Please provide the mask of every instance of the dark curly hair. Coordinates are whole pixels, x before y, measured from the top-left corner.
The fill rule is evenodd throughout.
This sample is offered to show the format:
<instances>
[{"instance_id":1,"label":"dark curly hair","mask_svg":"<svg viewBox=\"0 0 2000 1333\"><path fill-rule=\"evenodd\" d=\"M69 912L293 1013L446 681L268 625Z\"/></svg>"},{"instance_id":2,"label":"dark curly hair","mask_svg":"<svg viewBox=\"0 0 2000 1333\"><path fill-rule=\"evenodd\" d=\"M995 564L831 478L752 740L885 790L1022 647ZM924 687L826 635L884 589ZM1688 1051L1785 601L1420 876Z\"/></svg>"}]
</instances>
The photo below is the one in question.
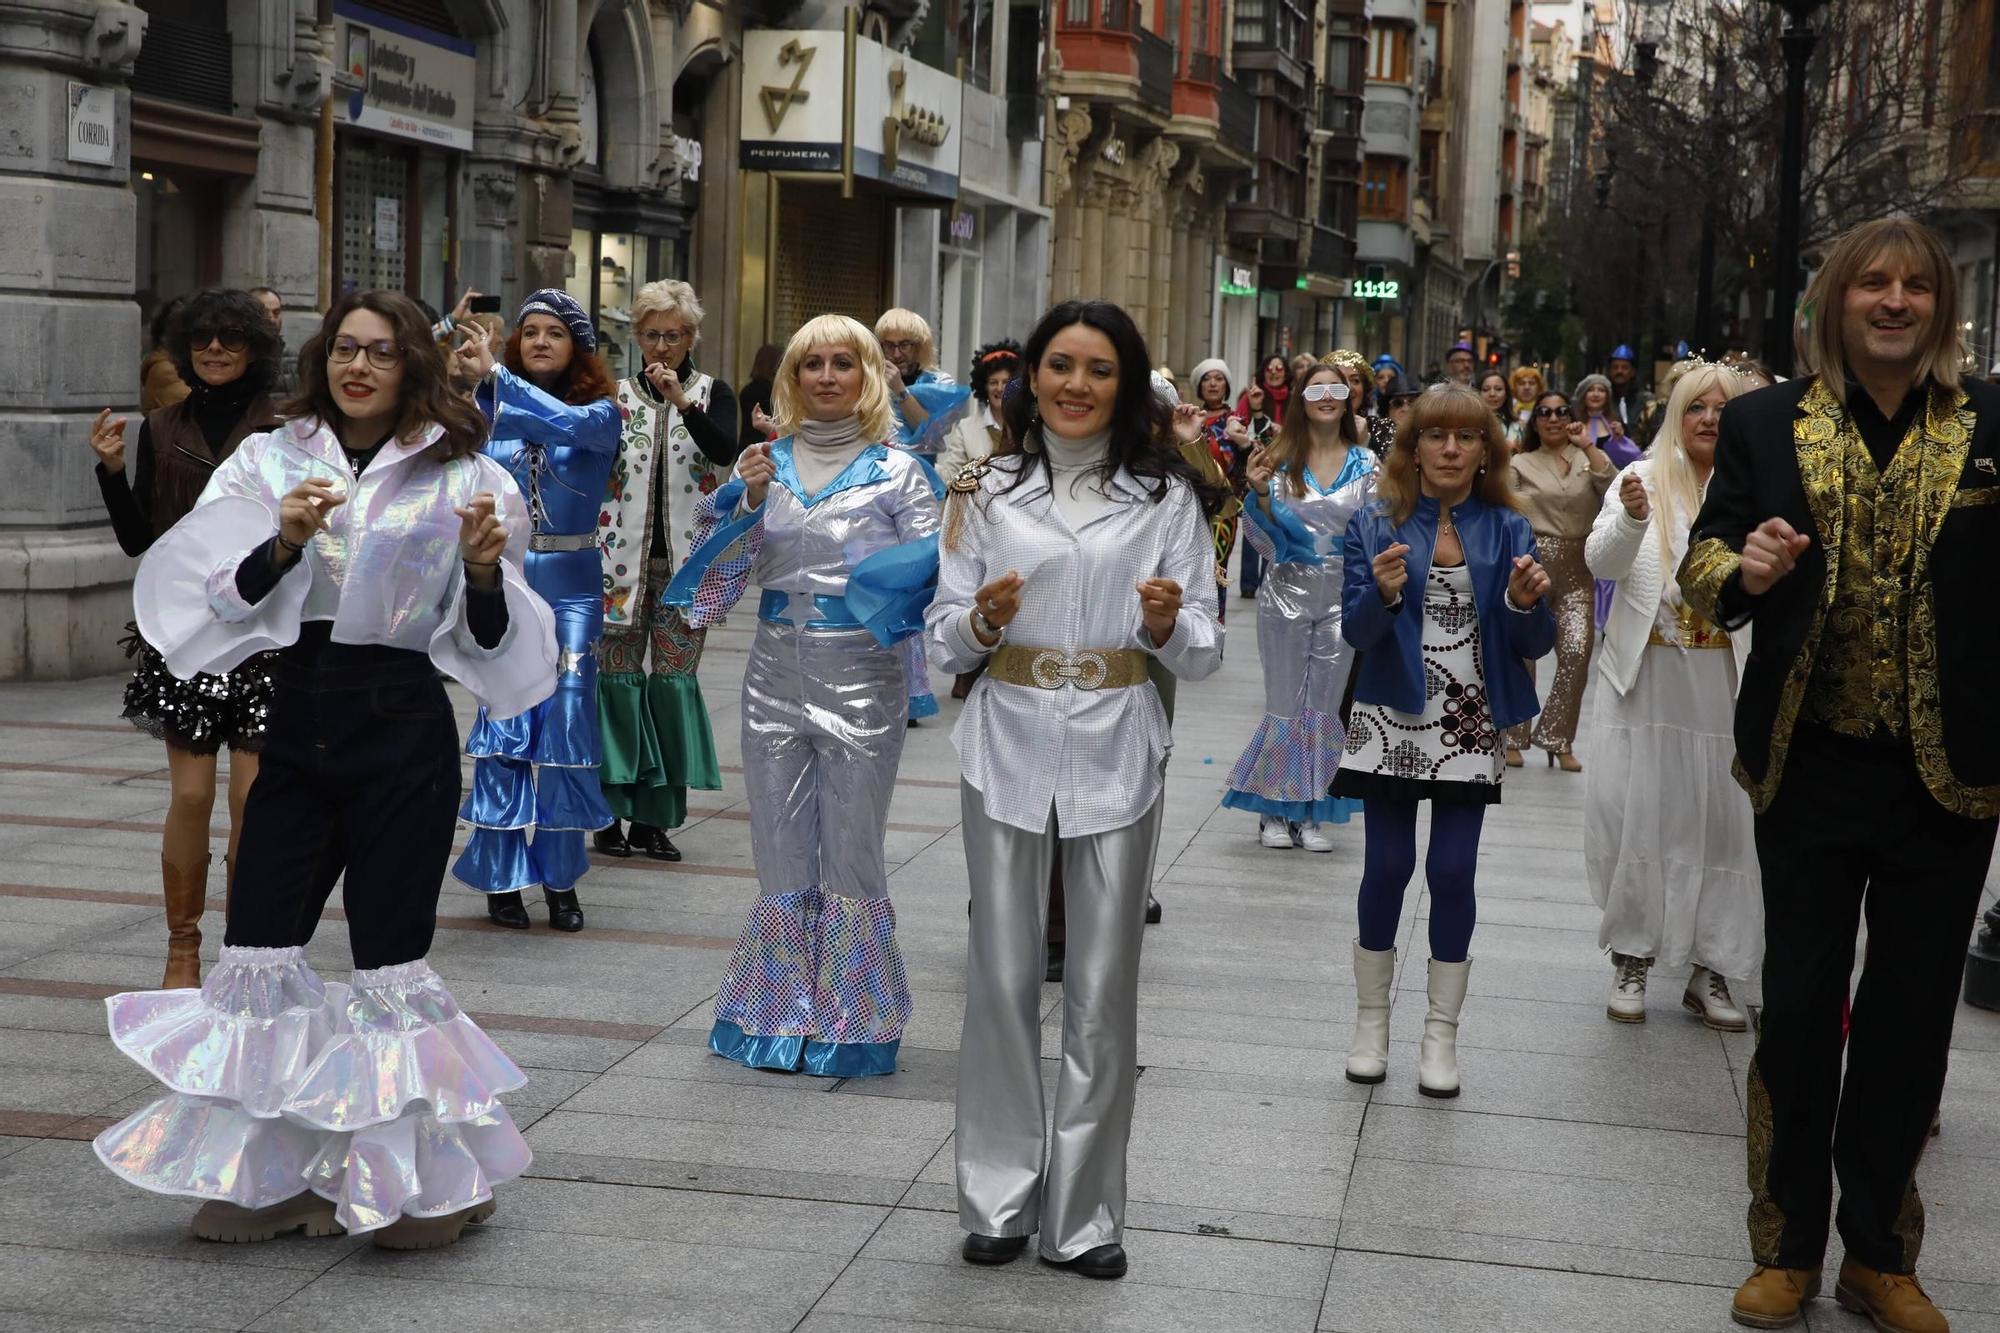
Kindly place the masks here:
<instances>
[{"instance_id":1,"label":"dark curly hair","mask_svg":"<svg viewBox=\"0 0 2000 1333\"><path fill-rule=\"evenodd\" d=\"M617 387L600 357L573 341L573 352L571 360L565 370L559 396L564 403L576 407L615 397ZM507 338L504 350L504 364L508 370L524 379L528 377L521 351L522 329L518 324Z\"/></svg>"},{"instance_id":2,"label":"dark curly hair","mask_svg":"<svg viewBox=\"0 0 2000 1333\"><path fill-rule=\"evenodd\" d=\"M231 289L204 289L187 298L171 316L165 345L180 379L193 388L204 384L193 367L189 336L193 330L241 331L247 339L248 360L241 381L258 392L265 392L280 380L283 339L271 324L263 305L246 291Z\"/></svg>"},{"instance_id":3,"label":"dark curly hair","mask_svg":"<svg viewBox=\"0 0 2000 1333\"><path fill-rule=\"evenodd\" d=\"M983 397L985 378L996 371L1007 370L1011 377L1019 374L1022 364L1022 348L1016 340L1003 337L975 349L972 355L968 383L973 387L975 395Z\"/></svg>"},{"instance_id":4,"label":"dark curly hair","mask_svg":"<svg viewBox=\"0 0 2000 1333\"><path fill-rule=\"evenodd\" d=\"M321 327L302 347L299 356L300 384L298 395L282 409L287 417L314 417L336 430L343 417L329 384L328 351L345 319L357 310L368 310L389 322L402 355L402 380L394 432L398 439L413 439L435 422L445 433L431 448L430 455L442 462L476 453L488 437L488 422L471 400L451 389L443 352L432 336L430 323L416 303L402 293L377 289L354 292L340 298L324 316Z\"/></svg>"},{"instance_id":5,"label":"dark curly hair","mask_svg":"<svg viewBox=\"0 0 2000 1333\"><path fill-rule=\"evenodd\" d=\"M1114 347L1120 377L1111 414L1111 434L1106 459L1100 470L1107 483L1121 466L1146 488L1154 504L1165 499L1175 477L1185 482L1199 498L1205 517L1213 517L1229 498L1228 490L1208 484L1182 457L1174 439L1172 409L1152 388L1152 362L1143 336L1123 307L1106 300L1071 300L1056 305L1039 321L1022 352L1026 393L1006 395L1003 410L1009 435L1030 450L1028 464L1020 468L1009 490L1019 487L1037 470L1052 482L1047 453L1036 442L1042 425L1034 392L1034 378L1054 336L1071 326L1082 325L1102 333Z\"/></svg>"}]
</instances>

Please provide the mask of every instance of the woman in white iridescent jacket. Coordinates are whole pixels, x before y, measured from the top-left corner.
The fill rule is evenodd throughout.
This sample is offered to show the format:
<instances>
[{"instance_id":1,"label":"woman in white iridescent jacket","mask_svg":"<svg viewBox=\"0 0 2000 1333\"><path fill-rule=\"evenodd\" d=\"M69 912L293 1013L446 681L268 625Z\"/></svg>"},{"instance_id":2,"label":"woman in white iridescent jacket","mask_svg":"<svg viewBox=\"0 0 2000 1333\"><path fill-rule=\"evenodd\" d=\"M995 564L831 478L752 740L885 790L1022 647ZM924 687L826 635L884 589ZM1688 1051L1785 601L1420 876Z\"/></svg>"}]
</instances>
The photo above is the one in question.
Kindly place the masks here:
<instances>
[{"instance_id":1,"label":"woman in white iridescent jacket","mask_svg":"<svg viewBox=\"0 0 2000 1333\"><path fill-rule=\"evenodd\" d=\"M146 1190L201 1199L194 1234L218 1242L369 1232L383 1248L436 1248L494 1212L493 1187L523 1172L530 1153L498 1098L526 1082L520 1070L458 1007L427 961L461 785L456 719L438 673L458 679L497 717L523 714L556 688L555 618L519 572L529 536L525 500L504 469L477 453L486 424L452 389L422 310L401 294L377 291L343 297L301 353L302 393L282 428L250 437L216 471L197 506L147 552L134 587L140 629L177 676L224 671L254 652L279 649L269 742L247 804L220 957L201 988L118 994L107 1001L113 1043L168 1087L166 1095L100 1134L94 1147L108 1168ZM303 959L328 894L344 876L343 903L355 970L347 984L323 981Z\"/></svg>"},{"instance_id":2,"label":"woman in white iridescent jacket","mask_svg":"<svg viewBox=\"0 0 2000 1333\"><path fill-rule=\"evenodd\" d=\"M731 480L701 502L692 554L668 587L666 603L687 607L691 626L712 625L736 603L751 580L759 584L758 625L744 679L742 747L754 856L761 888L718 994L710 1048L744 1065L839 1077L890 1074L911 1006L888 893L882 837L907 725L909 698L899 642L916 634L934 584L939 505L928 471L914 457L883 443L892 428L881 352L868 328L842 315L812 319L790 340L774 383L774 408L781 439L745 450Z\"/></svg>"}]
</instances>

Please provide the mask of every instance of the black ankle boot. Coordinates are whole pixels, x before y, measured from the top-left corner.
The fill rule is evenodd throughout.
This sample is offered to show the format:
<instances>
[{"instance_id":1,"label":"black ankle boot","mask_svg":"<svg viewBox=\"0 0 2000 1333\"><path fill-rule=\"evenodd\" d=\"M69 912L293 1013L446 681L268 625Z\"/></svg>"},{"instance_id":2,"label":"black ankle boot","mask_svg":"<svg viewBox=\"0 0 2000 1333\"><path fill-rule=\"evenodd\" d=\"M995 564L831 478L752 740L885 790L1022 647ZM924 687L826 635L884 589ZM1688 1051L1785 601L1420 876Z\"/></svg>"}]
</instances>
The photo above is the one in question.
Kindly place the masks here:
<instances>
[{"instance_id":1,"label":"black ankle boot","mask_svg":"<svg viewBox=\"0 0 2000 1333\"><path fill-rule=\"evenodd\" d=\"M489 919L504 928L524 930L530 928L530 920L520 893L512 892L488 894L487 899Z\"/></svg>"},{"instance_id":2,"label":"black ankle boot","mask_svg":"<svg viewBox=\"0 0 2000 1333\"><path fill-rule=\"evenodd\" d=\"M630 844L636 850L642 852L651 859L664 862L678 862L682 860L682 855L665 830L654 826L635 823L631 827Z\"/></svg>"},{"instance_id":3,"label":"black ankle boot","mask_svg":"<svg viewBox=\"0 0 2000 1333\"><path fill-rule=\"evenodd\" d=\"M1046 958L1045 981L1052 983L1060 983L1063 979L1066 960L1066 941L1049 941L1046 946Z\"/></svg>"},{"instance_id":4,"label":"black ankle boot","mask_svg":"<svg viewBox=\"0 0 2000 1333\"><path fill-rule=\"evenodd\" d=\"M593 835L593 844L596 851L615 858L628 858L633 855L634 848L627 838L619 822L615 820L608 827L596 831ZM636 834L640 826L635 824L633 829Z\"/></svg>"},{"instance_id":5,"label":"black ankle boot","mask_svg":"<svg viewBox=\"0 0 2000 1333\"><path fill-rule=\"evenodd\" d=\"M967 1235L962 1247L962 1257L968 1262L985 1265L997 1265L1011 1262L1024 1252L1029 1238L1025 1236L1015 1237L997 1237L973 1233Z\"/></svg>"},{"instance_id":6,"label":"black ankle boot","mask_svg":"<svg viewBox=\"0 0 2000 1333\"><path fill-rule=\"evenodd\" d=\"M1163 918L1163 911L1162 906L1149 888L1145 918L1146 924L1159 924Z\"/></svg>"},{"instance_id":7,"label":"black ankle boot","mask_svg":"<svg viewBox=\"0 0 2000 1333\"><path fill-rule=\"evenodd\" d=\"M544 888L544 896L550 915L550 924L556 930L573 933L584 929L584 918L575 892Z\"/></svg>"}]
</instances>

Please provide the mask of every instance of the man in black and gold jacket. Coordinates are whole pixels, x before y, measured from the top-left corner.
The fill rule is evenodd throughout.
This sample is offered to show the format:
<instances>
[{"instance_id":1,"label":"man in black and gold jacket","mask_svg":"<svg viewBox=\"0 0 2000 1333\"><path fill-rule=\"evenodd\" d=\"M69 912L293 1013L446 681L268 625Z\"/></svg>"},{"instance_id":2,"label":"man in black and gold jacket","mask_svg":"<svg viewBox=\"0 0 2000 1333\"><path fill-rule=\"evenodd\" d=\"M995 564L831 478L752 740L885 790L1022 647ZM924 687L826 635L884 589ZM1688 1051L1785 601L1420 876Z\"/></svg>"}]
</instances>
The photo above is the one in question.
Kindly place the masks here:
<instances>
[{"instance_id":1,"label":"man in black and gold jacket","mask_svg":"<svg viewBox=\"0 0 2000 1333\"><path fill-rule=\"evenodd\" d=\"M1713 476L1678 576L1688 602L1725 628L1753 624L1753 645L1736 704L1737 777L1752 799L1766 913L1763 1025L1749 1076L1749 1228L1756 1270L1734 1298L1736 1322L1763 1329L1789 1326L1819 1289L1831 1204L1829 1160L1841 1183L1839 1299L1891 1329L1942 1330L1948 1326L1913 1277L1924 1224L1913 1174L1942 1092L1963 956L1994 845L2000 790L2000 390L1963 377L1953 265L1934 232L1909 221L1861 225L1837 241L1807 294L1801 352L1816 374L1739 397L1724 411ZM1869 942L1852 1010L1842 1084L1843 1009L1863 910Z\"/></svg>"}]
</instances>

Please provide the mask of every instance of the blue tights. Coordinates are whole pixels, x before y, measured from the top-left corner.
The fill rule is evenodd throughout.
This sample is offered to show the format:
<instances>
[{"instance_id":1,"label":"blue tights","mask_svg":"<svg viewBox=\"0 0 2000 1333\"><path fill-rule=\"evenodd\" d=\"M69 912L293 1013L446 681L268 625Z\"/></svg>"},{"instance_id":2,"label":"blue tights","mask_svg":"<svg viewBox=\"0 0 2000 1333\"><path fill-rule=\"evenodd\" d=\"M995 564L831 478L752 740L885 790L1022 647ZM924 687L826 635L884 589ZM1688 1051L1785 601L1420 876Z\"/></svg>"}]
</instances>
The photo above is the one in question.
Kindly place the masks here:
<instances>
[{"instance_id":1,"label":"blue tights","mask_svg":"<svg viewBox=\"0 0 2000 1333\"><path fill-rule=\"evenodd\" d=\"M1441 962L1465 962L1476 921L1475 870L1485 805L1433 804L1430 842L1425 863L1426 881L1432 897L1429 921L1431 956ZM1417 802L1370 798L1364 804L1364 867L1358 902L1359 942L1363 948L1379 952L1393 948L1405 891L1415 871Z\"/></svg>"}]
</instances>

